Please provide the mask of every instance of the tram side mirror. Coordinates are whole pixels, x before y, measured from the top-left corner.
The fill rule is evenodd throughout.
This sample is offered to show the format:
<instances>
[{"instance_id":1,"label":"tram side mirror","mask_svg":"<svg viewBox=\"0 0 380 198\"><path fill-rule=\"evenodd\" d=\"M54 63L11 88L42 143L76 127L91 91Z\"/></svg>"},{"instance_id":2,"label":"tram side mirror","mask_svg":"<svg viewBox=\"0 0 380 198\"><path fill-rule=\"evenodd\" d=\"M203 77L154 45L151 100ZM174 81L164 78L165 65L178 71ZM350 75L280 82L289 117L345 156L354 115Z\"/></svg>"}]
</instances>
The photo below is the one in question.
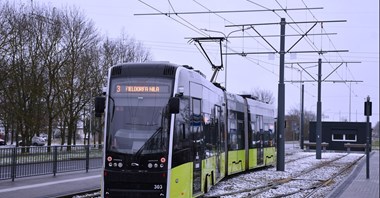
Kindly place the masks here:
<instances>
[{"instance_id":1,"label":"tram side mirror","mask_svg":"<svg viewBox=\"0 0 380 198\"><path fill-rule=\"evenodd\" d=\"M179 112L180 101L179 97L173 97L169 99L168 106L168 112L171 114L178 114Z\"/></svg>"},{"instance_id":2,"label":"tram side mirror","mask_svg":"<svg viewBox=\"0 0 380 198\"><path fill-rule=\"evenodd\" d=\"M101 96L97 96L96 98L95 96L95 117L101 117L104 112L105 106L105 97Z\"/></svg>"}]
</instances>

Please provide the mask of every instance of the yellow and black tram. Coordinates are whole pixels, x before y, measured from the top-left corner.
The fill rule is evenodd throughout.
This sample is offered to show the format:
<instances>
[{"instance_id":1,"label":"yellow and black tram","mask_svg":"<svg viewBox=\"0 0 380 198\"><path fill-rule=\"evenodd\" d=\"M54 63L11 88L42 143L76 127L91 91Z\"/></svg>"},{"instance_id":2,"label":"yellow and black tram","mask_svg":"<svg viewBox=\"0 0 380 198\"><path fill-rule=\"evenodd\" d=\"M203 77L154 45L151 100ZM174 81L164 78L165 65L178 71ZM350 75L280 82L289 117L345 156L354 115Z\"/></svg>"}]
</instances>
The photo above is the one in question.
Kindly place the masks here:
<instances>
[{"instance_id":1,"label":"yellow and black tram","mask_svg":"<svg viewBox=\"0 0 380 198\"><path fill-rule=\"evenodd\" d=\"M264 166L273 165L276 161L276 155L274 141L274 108L270 105L256 100L250 97L229 93L207 80L201 72L193 70L190 66L181 66L165 62L152 62L148 63L134 63L122 64L111 67L109 71L107 90L104 97L97 97L95 107L97 115L105 114L104 171L102 183L102 196L107 198L122 197L160 197L187 198L200 196L206 192L215 184L226 176Z\"/></svg>"}]
</instances>

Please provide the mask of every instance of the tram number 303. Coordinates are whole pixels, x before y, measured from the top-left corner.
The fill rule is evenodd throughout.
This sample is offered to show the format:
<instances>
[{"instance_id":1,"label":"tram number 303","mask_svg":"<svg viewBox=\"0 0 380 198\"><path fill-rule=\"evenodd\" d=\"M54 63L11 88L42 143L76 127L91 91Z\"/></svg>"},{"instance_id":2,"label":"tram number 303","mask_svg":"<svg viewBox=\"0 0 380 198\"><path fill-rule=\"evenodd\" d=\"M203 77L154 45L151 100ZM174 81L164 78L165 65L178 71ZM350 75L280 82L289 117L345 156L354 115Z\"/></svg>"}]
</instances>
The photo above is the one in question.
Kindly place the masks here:
<instances>
[{"instance_id":1,"label":"tram number 303","mask_svg":"<svg viewBox=\"0 0 380 198\"><path fill-rule=\"evenodd\" d=\"M163 189L163 185L159 184L155 184L154 186L154 190L162 190Z\"/></svg>"}]
</instances>

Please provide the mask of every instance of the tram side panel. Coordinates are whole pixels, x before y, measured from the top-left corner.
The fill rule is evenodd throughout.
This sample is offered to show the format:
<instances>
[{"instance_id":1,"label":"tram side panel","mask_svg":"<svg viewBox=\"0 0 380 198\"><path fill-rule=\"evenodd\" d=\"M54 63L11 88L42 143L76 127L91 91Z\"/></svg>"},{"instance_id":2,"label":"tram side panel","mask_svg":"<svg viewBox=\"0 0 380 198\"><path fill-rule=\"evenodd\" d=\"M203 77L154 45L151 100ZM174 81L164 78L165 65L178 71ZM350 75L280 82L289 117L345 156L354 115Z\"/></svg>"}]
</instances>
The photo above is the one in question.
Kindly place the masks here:
<instances>
[{"instance_id":1,"label":"tram side panel","mask_svg":"<svg viewBox=\"0 0 380 198\"><path fill-rule=\"evenodd\" d=\"M224 126L223 118L224 113L222 108L223 102L223 93L220 89L212 90L213 86L201 79L191 79L196 75L187 75L187 70L179 76L179 87L183 90L183 94L180 98L180 113L176 115L173 143L173 159L170 183L170 197L195 197L199 196L209 189L214 184L225 176L224 168L223 164L225 160L223 147L224 137L222 133Z\"/></svg>"},{"instance_id":2,"label":"tram side panel","mask_svg":"<svg viewBox=\"0 0 380 198\"><path fill-rule=\"evenodd\" d=\"M202 87L198 84L192 84L191 81L194 76L193 71L181 70L177 79L178 87L181 91L180 100L180 113L176 114L172 145L173 143L172 166L170 172L170 197L182 197L186 198L193 197L200 193L201 185L201 181L200 177L201 173L201 161L203 157L201 150L201 135L203 132L200 114L200 110Z\"/></svg>"},{"instance_id":3,"label":"tram side panel","mask_svg":"<svg viewBox=\"0 0 380 198\"><path fill-rule=\"evenodd\" d=\"M276 151L274 142L275 138L274 129L274 122L273 117L272 117L269 115L265 115L264 118L264 148L265 164L266 166L273 165L275 164L276 160Z\"/></svg>"},{"instance_id":4,"label":"tram side panel","mask_svg":"<svg viewBox=\"0 0 380 198\"><path fill-rule=\"evenodd\" d=\"M272 105L261 102L251 99L247 99L248 106L249 110L250 124L249 130L250 135L249 146L249 169L270 165L274 165L276 158L276 153L274 141L274 109Z\"/></svg>"},{"instance_id":5,"label":"tram side panel","mask_svg":"<svg viewBox=\"0 0 380 198\"><path fill-rule=\"evenodd\" d=\"M180 100L180 113L176 115L173 137L173 145L172 164L172 168L173 169L169 170L171 174L170 187L170 193L171 197L191 197L192 193L192 189L191 189L193 181L192 179L193 167L193 163L192 140L190 130L190 104L188 96L182 96Z\"/></svg>"},{"instance_id":6,"label":"tram side panel","mask_svg":"<svg viewBox=\"0 0 380 198\"><path fill-rule=\"evenodd\" d=\"M228 175L241 172L245 170L246 159L245 142L245 133L244 128L245 130L244 124L245 126L244 119L244 109L245 107L244 100L241 96L233 94L226 93L227 103L227 124L228 122L227 129L227 147L228 151L227 160L228 162L227 167L227 173Z\"/></svg>"},{"instance_id":7,"label":"tram side panel","mask_svg":"<svg viewBox=\"0 0 380 198\"><path fill-rule=\"evenodd\" d=\"M202 103L202 109L203 124L204 138L203 142L204 150L204 159L202 162L202 187L203 192L207 192L211 187L213 185L223 178L225 174L223 170L224 170L224 152L223 148L224 138L222 129L223 129L221 121L223 118L222 106L224 101L223 96L223 92L219 89L214 89L210 86L203 86Z\"/></svg>"}]
</instances>

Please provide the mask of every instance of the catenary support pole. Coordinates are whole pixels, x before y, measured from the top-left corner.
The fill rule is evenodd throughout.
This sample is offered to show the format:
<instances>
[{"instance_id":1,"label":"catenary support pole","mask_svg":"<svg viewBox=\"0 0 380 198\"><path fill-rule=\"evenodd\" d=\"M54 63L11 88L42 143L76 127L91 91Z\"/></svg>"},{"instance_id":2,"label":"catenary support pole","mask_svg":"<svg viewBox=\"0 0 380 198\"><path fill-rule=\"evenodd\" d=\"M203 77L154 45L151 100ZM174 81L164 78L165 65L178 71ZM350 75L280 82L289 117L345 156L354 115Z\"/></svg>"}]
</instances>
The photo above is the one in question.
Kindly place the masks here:
<instances>
[{"instance_id":1,"label":"catenary support pole","mask_svg":"<svg viewBox=\"0 0 380 198\"><path fill-rule=\"evenodd\" d=\"M372 113L372 106L370 100L370 96L367 96L367 99L365 103L365 107L366 123L366 149L365 147L366 155L366 179L369 179L370 177L370 158L369 154L370 146L370 139L371 137L370 132L371 128L370 123L370 117Z\"/></svg>"},{"instance_id":2,"label":"catenary support pole","mask_svg":"<svg viewBox=\"0 0 380 198\"><path fill-rule=\"evenodd\" d=\"M321 147L322 131L321 112L322 105L321 98L321 88L322 66L322 62L320 58L318 61L318 92L317 111L317 116L316 135L316 159L321 159Z\"/></svg>"},{"instance_id":3,"label":"catenary support pole","mask_svg":"<svg viewBox=\"0 0 380 198\"><path fill-rule=\"evenodd\" d=\"M277 168L276 166L277 171L284 171L285 169L285 142L284 138L285 120L285 88L284 79L285 57L285 27L286 23L285 18L281 18L281 21L280 26L281 24L280 33L280 62L278 92L278 102L277 125Z\"/></svg>"},{"instance_id":4,"label":"catenary support pole","mask_svg":"<svg viewBox=\"0 0 380 198\"><path fill-rule=\"evenodd\" d=\"M304 149L304 84L302 84L301 87L301 111L300 116L301 114L300 133L300 148L303 149Z\"/></svg>"}]
</instances>

